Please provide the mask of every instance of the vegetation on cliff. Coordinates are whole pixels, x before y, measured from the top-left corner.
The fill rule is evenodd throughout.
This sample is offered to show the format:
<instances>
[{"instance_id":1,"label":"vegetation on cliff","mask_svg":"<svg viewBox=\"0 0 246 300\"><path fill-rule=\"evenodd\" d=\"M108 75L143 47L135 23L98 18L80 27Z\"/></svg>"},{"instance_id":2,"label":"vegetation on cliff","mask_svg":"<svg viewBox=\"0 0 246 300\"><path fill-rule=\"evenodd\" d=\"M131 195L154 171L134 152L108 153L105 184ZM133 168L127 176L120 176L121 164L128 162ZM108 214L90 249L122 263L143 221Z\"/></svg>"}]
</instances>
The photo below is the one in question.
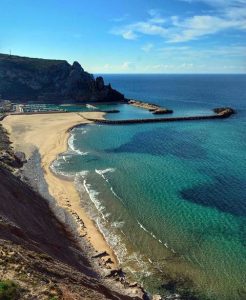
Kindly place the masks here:
<instances>
[{"instance_id":1,"label":"vegetation on cliff","mask_svg":"<svg viewBox=\"0 0 246 300\"><path fill-rule=\"evenodd\" d=\"M124 96L116 90L112 89L111 85L105 85L102 77L97 77L95 80L92 74L86 73L78 62L74 62L72 66L66 60L56 60L24 57L2 54L0 54L0 96L4 99L19 101L29 101L58 102L70 100L71 101L124 101Z\"/></svg>"}]
</instances>

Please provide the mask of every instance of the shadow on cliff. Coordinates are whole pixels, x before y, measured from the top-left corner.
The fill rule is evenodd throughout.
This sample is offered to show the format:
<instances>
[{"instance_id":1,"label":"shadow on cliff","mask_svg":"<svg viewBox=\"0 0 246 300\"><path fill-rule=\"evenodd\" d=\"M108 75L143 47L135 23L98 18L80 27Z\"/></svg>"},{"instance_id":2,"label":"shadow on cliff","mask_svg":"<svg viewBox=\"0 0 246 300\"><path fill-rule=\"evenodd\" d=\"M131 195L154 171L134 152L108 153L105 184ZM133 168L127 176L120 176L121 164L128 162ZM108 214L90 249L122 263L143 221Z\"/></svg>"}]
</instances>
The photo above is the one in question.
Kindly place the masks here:
<instances>
[{"instance_id":1,"label":"shadow on cliff","mask_svg":"<svg viewBox=\"0 0 246 300\"><path fill-rule=\"evenodd\" d=\"M46 280L50 281L54 280L65 285L71 290L76 289L78 295L87 295L88 299L132 299L131 297L123 295L111 290L101 283L99 276L92 268L86 257L78 247L70 234L52 213L46 200L10 172L0 167L0 240L5 240L6 248L10 242L12 251L16 251L16 256L20 254L25 262L25 251L17 247L21 246L28 254L31 251L41 256L45 254L54 259L47 263L45 258L39 262L34 262L30 259L29 265L37 271L45 275Z\"/></svg>"}]
</instances>

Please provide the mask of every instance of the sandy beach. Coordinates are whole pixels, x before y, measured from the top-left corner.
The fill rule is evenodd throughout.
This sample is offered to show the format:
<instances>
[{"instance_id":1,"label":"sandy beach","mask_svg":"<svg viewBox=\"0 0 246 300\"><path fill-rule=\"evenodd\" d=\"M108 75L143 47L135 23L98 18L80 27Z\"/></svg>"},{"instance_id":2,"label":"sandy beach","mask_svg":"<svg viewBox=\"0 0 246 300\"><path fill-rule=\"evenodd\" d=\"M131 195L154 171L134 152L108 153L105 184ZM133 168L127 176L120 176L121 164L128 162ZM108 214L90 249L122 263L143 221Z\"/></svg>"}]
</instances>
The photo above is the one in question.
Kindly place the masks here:
<instances>
[{"instance_id":1,"label":"sandy beach","mask_svg":"<svg viewBox=\"0 0 246 300\"><path fill-rule=\"evenodd\" d=\"M44 172L44 177L47 184L50 195L55 198L59 206L67 210L74 218L77 222L76 216L85 224L85 229L78 229L78 234L86 237L96 251L101 252L106 251L113 262L112 267L117 267L117 259L112 250L106 242L103 236L97 228L93 220L90 219L80 204L80 197L72 181L62 179L54 174L50 168L51 163L56 159L57 155L67 150L67 142L69 135L69 129L79 124L90 123L83 117L94 118L102 118L104 113L96 112L89 113L71 113L22 115L11 115L6 117L2 122L3 126L7 129L10 134L10 139L13 143L13 147L17 151L25 152L27 159L30 158L34 150L38 148L41 159L41 165Z\"/></svg>"}]
</instances>

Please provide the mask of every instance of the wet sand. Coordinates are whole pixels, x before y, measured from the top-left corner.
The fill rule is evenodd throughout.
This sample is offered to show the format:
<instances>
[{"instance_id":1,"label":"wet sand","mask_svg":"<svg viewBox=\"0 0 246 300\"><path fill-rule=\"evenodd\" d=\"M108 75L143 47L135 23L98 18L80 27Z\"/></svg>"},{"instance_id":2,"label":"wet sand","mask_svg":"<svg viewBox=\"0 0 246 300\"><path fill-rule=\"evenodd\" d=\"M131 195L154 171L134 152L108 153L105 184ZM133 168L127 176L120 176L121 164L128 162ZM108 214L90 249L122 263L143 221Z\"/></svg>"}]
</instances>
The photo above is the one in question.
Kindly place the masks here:
<instances>
[{"instance_id":1,"label":"wet sand","mask_svg":"<svg viewBox=\"0 0 246 300\"><path fill-rule=\"evenodd\" d=\"M26 155L28 160L37 148L41 158L41 164L44 174L45 181L47 182L49 194L57 201L58 206L64 208L72 215L79 226L78 232L79 236L85 237L91 244L98 253L105 251L110 255L105 258L105 260L110 257L113 262L111 265L113 268L117 267L117 259L113 251L106 242L103 236L96 226L93 220L90 219L81 206L80 201L80 197L73 182L68 180L63 179L57 176L51 171L50 166L59 154L65 152L68 147L67 143L69 135L69 129L79 124L85 124L90 122L85 118L103 118L103 113L99 112L92 112L88 113L74 113L22 115L11 115L5 118L2 122L3 126L7 129L10 134L10 139L13 143L13 146L16 151L23 151Z\"/></svg>"}]
</instances>

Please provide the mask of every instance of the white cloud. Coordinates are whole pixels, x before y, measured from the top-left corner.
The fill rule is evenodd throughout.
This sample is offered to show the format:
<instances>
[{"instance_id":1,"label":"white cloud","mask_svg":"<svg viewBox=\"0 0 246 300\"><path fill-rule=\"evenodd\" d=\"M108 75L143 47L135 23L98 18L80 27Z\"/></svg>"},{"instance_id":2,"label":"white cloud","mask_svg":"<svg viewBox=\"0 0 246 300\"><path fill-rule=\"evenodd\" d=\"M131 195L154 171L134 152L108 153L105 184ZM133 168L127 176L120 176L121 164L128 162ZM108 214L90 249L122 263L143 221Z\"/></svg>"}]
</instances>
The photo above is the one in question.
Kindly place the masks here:
<instances>
[{"instance_id":1,"label":"white cloud","mask_svg":"<svg viewBox=\"0 0 246 300\"><path fill-rule=\"evenodd\" d=\"M183 69L190 69L194 67L194 64L192 63L184 63L179 66L179 67Z\"/></svg>"},{"instance_id":2,"label":"white cloud","mask_svg":"<svg viewBox=\"0 0 246 300\"><path fill-rule=\"evenodd\" d=\"M179 1L191 2L189 3L197 2L201 2L206 4L215 9L212 15L208 15L194 16L178 24L174 24L181 28L181 32L180 32L170 40L176 42L191 40L192 39L197 39L198 37L216 33L227 29L246 30L246 0L181 0Z\"/></svg>"},{"instance_id":3,"label":"white cloud","mask_svg":"<svg viewBox=\"0 0 246 300\"><path fill-rule=\"evenodd\" d=\"M135 69L135 63L134 63L130 61L126 61L122 63L119 67L121 70L125 71Z\"/></svg>"},{"instance_id":4,"label":"white cloud","mask_svg":"<svg viewBox=\"0 0 246 300\"><path fill-rule=\"evenodd\" d=\"M150 19L149 22L155 24L162 24L166 22L167 21L163 18L159 17L154 17Z\"/></svg>"},{"instance_id":5,"label":"white cloud","mask_svg":"<svg viewBox=\"0 0 246 300\"><path fill-rule=\"evenodd\" d=\"M164 24L166 20L162 17L159 11L160 10L152 9L148 11L148 15L151 16L145 21L133 22L133 23L115 28L114 28L109 32L116 35L120 35L125 39L133 40L137 39L140 35L154 35L163 37L166 36L167 31L163 26L163 22Z\"/></svg>"},{"instance_id":6,"label":"white cloud","mask_svg":"<svg viewBox=\"0 0 246 300\"><path fill-rule=\"evenodd\" d=\"M132 30L128 29L130 30L122 31L122 37L125 39L131 40L135 40L137 38L137 34L135 34Z\"/></svg>"},{"instance_id":7,"label":"white cloud","mask_svg":"<svg viewBox=\"0 0 246 300\"><path fill-rule=\"evenodd\" d=\"M157 9L150 9L148 12L148 14L152 17L159 16L160 15L160 11Z\"/></svg>"},{"instance_id":8,"label":"white cloud","mask_svg":"<svg viewBox=\"0 0 246 300\"><path fill-rule=\"evenodd\" d=\"M242 30L245 25L244 22L237 20L220 18L215 16L203 15L199 16L195 16L186 19L176 24L179 30L177 30L178 32L170 35L169 42L183 42L193 40L198 38L204 36L216 33L222 31L226 29L232 29L232 28L236 29L241 28Z\"/></svg>"},{"instance_id":9,"label":"white cloud","mask_svg":"<svg viewBox=\"0 0 246 300\"><path fill-rule=\"evenodd\" d=\"M166 36L167 31L164 27L157 25L153 24L150 22L139 22L131 25L132 30L143 34L150 35L158 35L163 37Z\"/></svg>"},{"instance_id":10,"label":"white cloud","mask_svg":"<svg viewBox=\"0 0 246 300\"><path fill-rule=\"evenodd\" d=\"M116 28L111 32L117 35L121 35L125 39L129 39L133 40L144 35L158 36L165 39L168 42L175 43L186 42L192 40L196 40L200 38L215 34L229 29L245 31L246 29L246 0L181 0L179 1L194 2L203 2L208 4L211 6L216 8L217 14L211 13L204 15L197 15L187 18L183 18L179 16L171 16L167 19L163 18L159 10L153 9L149 10L148 13L150 17L145 21L136 22Z\"/></svg>"},{"instance_id":11,"label":"white cloud","mask_svg":"<svg viewBox=\"0 0 246 300\"><path fill-rule=\"evenodd\" d=\"M146 52L150 52L151 48L152 50L154 46L152 43L148 43L142 46L144 47L140 48L145 52L148 53Z\"/></svg>"},{"instance_id":12,"label":"white cloud","mask_svg":"<svg viewBox=\"0 0 246 300\"><path fill-rule=\"evenodd\" d=\"M129 14L124 14L123 16L114 18L113 17L112 21L117 23L118 22L122 22L126 20L129 16Z\"/></svg>"},{"instance_id":13,"label":"white cloud","mask_svg":"<svg viewBox=\"0 0 246 300\"><path fill-rule=\"evenodd\" d=\"M125 61L119 64L114 64L106 63L103 65L96 65L88 67L88 70L91 72L96 72L94 73L103 72L108 73L123 72L121 73L130 72L128 73L133 72L136 68L136 66L134 62L129 60L130 61Z\"/></svg>"},{"instance_id":14,"label":"white cloud","mask_svg":"<svg viewBox=\"0 0 246 300\"><path fill-rule=\"evenodd\" d=\"M218 58L218 57L222 58L230 59L231 57L243 59L246 59L246 46L233 45L229 45L227 46L215 46L208 48L196 49L189 47L182 46L182 47L178 46L174 47L165 47L158 49L158 52L161 58L169 59L173 57L179 57L182 59L184 56L187 60L189 58L192 62L196 59L205 60L209 59ZM246 62L245 64L245 69L246 67Z\"/></svg>"},{"instance_id":15,"label":"white cloud","mask_svg":"<svg viewBox=\"0 0 246 300\"><path fill-rule=\"evenodd\" d=\"M214 7L218 7L222 8L234 6L242 6L246 4L246 0L179 0L181 1L193 3L191 2L202 2L210 6Z\"/></svg>"},{"instance_id":16,"label":"white cloud","mask_svg":"<svg viewBox=\"0 0 246 300\"><path fill-rule=\"evenodd\" d=\"M165 23L165 19L161 16L160 11L156 9L151 9L148 11L148 15L149 14L151 18L148 21L151 23L157 24L161 24Z\"/></svg>"},{"instance_id":17,"label":"white cloud","mask_svg":"<svg viewBox=\"0 0 246 300\"><path fill-rule=\"evenodd\" d=\"M102 69L107 71L111 69L111 65L110 64L106 64L102 67L104 68Z\"/></svg>"},{"instance_id":18,"label":"white cloud","mask_svg":"<svg viewBox=\"0 0 246 300\"><path fill-rule=\"evenodd\" d=\"M137 38L138 36L143 34L148 35L155 35L159 36L164 37L166 36L167 30L163 27L159 25L154 24L150 22L146 21L147 22L138 22L127 25L120 28L118 28L111 30L111 33L116 35L120 35L125 39L129 39L133 40Z\"/></svg>"},{"instance_id":19,"label":"white cloud","mask_svg":"<svg viewBox=\"0 0 246 300\"><path fill-rule=\"evenodd\" d=\"M189 72L195 69L197 66L191 63L183 63L179 64L157 64L149 65L145 66L145 71L151 72L155 72L160 73L158 72L165 73L173 73L180 72L184 73L185 72Z\"/></svg>"}]
</instances>

